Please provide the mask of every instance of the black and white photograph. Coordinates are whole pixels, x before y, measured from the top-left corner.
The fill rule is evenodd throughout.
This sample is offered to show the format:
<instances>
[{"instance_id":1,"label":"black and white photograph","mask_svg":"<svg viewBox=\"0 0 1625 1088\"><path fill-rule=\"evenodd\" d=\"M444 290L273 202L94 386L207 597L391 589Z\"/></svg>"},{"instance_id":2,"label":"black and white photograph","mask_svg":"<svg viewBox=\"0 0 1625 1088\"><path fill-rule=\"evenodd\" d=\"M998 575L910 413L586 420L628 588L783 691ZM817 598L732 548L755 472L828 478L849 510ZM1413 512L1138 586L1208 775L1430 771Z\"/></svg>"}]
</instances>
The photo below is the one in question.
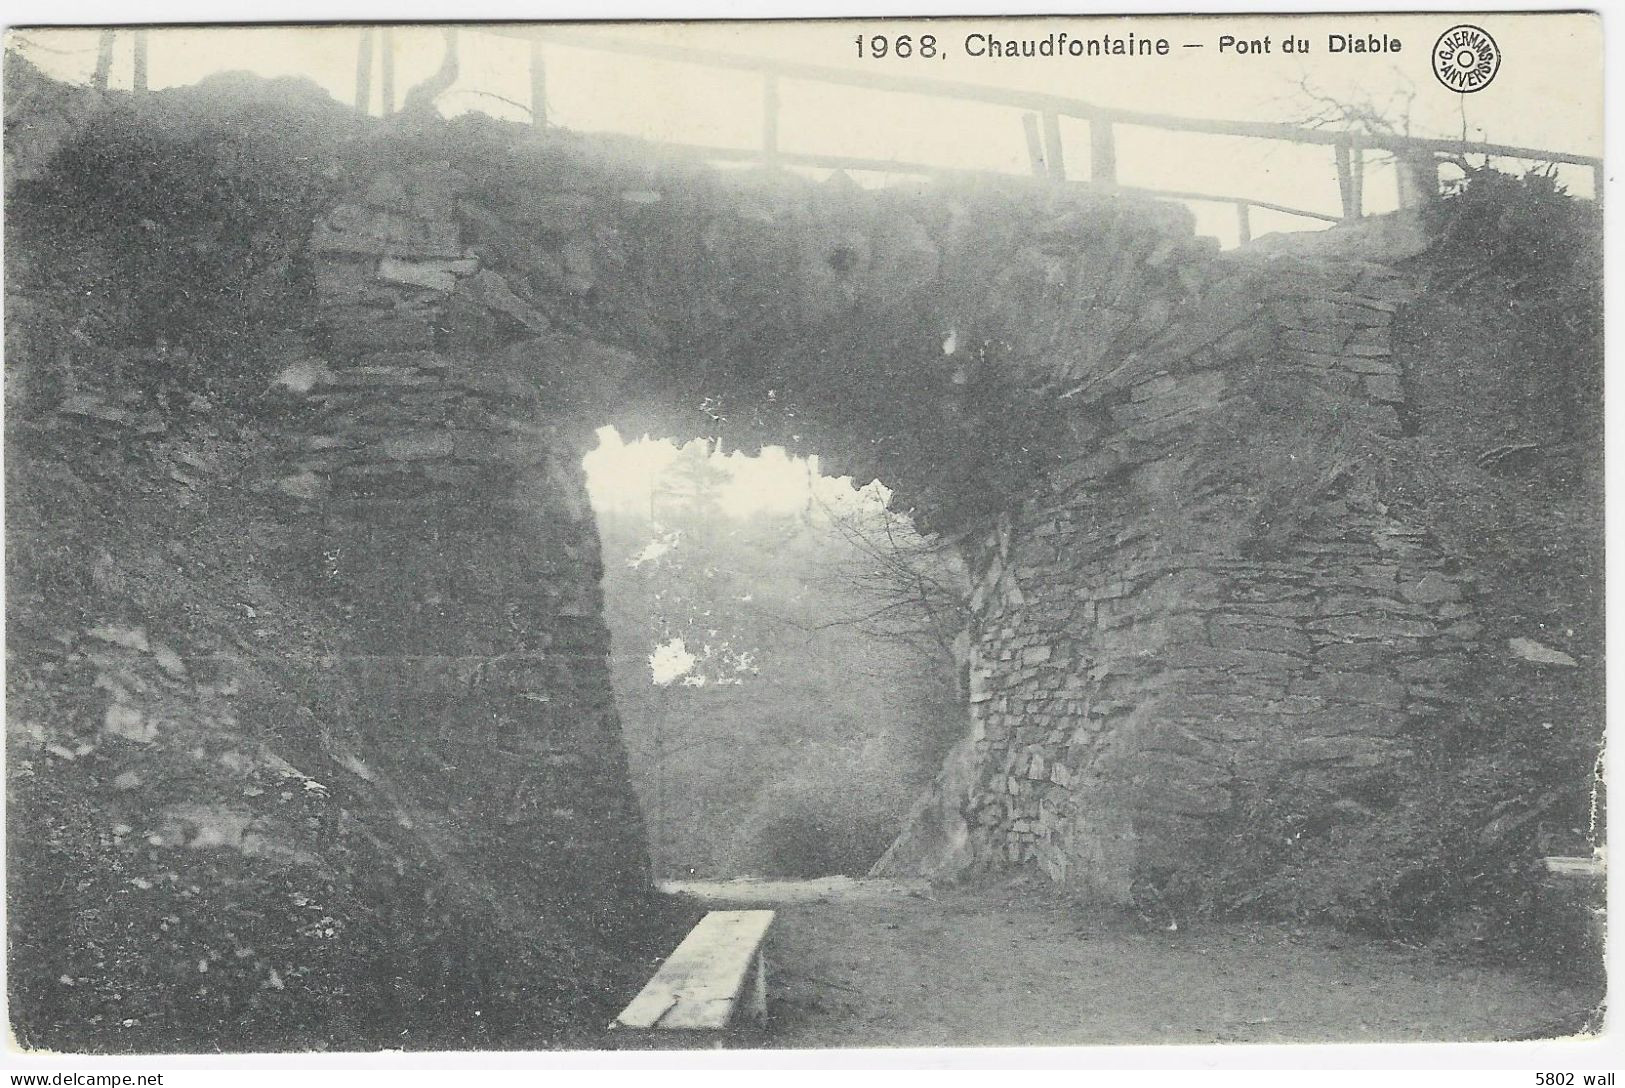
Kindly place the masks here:
<instances>
[{"instance_id":1,"label":"black and white photograph","mask_svg":"<svg viewBox=\"0 0 1625 1088\"><path fill-rule=\"evenodd\" d=\"M653 1053L910 1052L949 1064L984 1047L1036 1049L1081 1064L1138 1046L1176 1057L1286 1044L1477 1044L1512 1063L1540 1043L1550 1085L1613 1084L1607 1059L1604 519L1604 15L1561 10L680 19L412 18L347 22L70 22L39 4L4 26L5 1058L17 1072L150 1070L150 1056L383 1058L591 1053L647 1065Z\"/></svg>"}]
</instances>

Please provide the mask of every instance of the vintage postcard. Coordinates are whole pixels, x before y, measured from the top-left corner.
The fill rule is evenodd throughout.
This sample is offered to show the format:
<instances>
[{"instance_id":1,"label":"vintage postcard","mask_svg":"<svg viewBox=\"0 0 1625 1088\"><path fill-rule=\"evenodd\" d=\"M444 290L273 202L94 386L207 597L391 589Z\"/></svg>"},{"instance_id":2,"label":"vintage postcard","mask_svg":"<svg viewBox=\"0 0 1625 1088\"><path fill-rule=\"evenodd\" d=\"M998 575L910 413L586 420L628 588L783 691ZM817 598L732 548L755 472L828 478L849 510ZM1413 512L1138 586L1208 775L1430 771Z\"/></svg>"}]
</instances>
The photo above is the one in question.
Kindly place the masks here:
<instances>
[{"instance_id":1,"label":"vintage postcard","mask_svg":"<svg viewBox=\"0 0 1625 1088\"><path fill-rule=\"evenodd\" d=\"M1604 1031L1603 22L1595 12L263 25L9 25L4 40L7 997L12 1063L47 1073L73 1055L1159 1046L1591 1040Z\"/></svg>"}]
</instances>

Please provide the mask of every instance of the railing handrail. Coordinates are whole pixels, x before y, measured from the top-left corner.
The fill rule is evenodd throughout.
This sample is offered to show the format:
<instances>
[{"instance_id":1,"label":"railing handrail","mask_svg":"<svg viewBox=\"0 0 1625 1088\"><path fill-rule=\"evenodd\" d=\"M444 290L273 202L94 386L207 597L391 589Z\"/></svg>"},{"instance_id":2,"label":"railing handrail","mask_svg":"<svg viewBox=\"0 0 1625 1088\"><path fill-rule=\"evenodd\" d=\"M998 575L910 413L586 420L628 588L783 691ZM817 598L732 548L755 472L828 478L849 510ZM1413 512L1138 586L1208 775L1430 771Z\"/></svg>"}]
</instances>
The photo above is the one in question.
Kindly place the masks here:
<instances>
[{"instance_id":1,"label":"railing handrail","mask_svg":"<svg viewBox=\"0 0 1625 1088\"><path fill-rule=\"evenodd\" d=\"M785 165L951 177L988 176L989 171L973 168L954 168L919 162L813 152L778 151L776 160ZM1222 194L1127 185L1117 185L1116 191L1161 198L1249 206L1330 223L1341 222L1340 216L1294 207L1256 198ZM662 142L660 146L709 160L726 161L757 161L763 156L759 150L675 142ZM1078 181L1071 184L1086 185L1090 183Z\"/></svg>"}]
</instances>

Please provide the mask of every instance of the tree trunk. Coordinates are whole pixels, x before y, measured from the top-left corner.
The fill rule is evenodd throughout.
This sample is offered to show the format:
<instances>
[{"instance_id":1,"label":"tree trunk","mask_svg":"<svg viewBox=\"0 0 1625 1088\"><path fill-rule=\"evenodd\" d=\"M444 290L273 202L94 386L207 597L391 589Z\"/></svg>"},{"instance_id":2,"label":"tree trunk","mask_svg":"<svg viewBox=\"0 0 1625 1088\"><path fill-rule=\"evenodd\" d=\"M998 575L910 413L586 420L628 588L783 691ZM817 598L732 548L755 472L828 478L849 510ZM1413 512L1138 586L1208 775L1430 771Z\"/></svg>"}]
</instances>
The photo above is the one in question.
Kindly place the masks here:
<instances>
[{"instance_id":1,"label":"tree trunk","mask_svg":"<svg viewBox=\"0 0 1625 1088\"><path fill-rule=\"evenodd\" d=\"M441 66L435 74L409 91L404 102L402 113L433 111L435 100L455 82L459 70L457 36L457 29L448 27L443 30L445 45Z\"/></svg>"}]
</instances>

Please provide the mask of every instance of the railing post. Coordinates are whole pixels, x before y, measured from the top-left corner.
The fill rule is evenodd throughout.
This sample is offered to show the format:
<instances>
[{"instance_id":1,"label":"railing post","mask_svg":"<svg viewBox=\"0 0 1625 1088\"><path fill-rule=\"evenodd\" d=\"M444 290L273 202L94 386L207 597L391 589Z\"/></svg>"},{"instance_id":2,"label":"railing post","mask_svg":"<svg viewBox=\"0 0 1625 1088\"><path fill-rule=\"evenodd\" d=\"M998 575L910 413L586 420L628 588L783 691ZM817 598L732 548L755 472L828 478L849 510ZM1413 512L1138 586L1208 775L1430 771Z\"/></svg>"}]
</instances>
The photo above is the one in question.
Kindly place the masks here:
<instances>
[{"instance_id":1,"label":"railing post","mask_svg":"<svg viewBox=\"0 0 1625 1088\"><path fill-rule=\"evenodd\" d=\"M1058 115L1052 111L1045 111L1042 116L1045 156L1049 176L1053 181L1061 182L1065 180L1065 165L1058 119Z\"/></svg>"},{"instance_id":2,"label":"railing post","mask_svg":"<svg viewBox=\"0 0 1625 1088\"><path fill-rule=\"evenodd\" d=\"M1356 219L1363 218L1363 195L1365 164L1363 147L1356 146L1351 149L1351 173L1352 217Z\"/></svg>"},{"instance_id":3,"label":"railing post","mask_svg":"<svg viewBox=\"0 0 1625 1088\"><path fill-rule=\"evenodd\" d=\"M394 73L394 31L392 27L384 27L381 32L379 53L380 65L380 108L382 116L387 117L393 114L395 102Z\"/></svg>"},{"instance_id":4,"label":"railing post","mask_svg":"<svg viewBox=\"0 0 1625 1088\"><path fill-rule=\"evenodd\" d=\"M545 63L540 40L534 38L530 41L529 56L529 65L532 125L535 130L542 132L547 126L546 79Z\"/></svg>"},{"instance_id":5,"label":"railing post","mask_svg":"<svg viewBox=\"0 0 1625 1088\"><path fill-rule=\"evenodd\" d=\"M1113 126L1110 120L1098 116L1090 118L1091 158L1091 170L1090 181L1095 184L1115 186L1117 182L1117 162Z\"/></svg>"},{"instance_id":6,"label":"railing post","mask_svg":"<svg viewBox=\"0 0 1625 1088\"><path fill-rule=\"evenodd\" d=\"M1603 204L1606 180L1603 165L1599 163L1592 167L1594 192L1593 200L1599 207Z\"/></svg>"},{"instance_id":7,"label":"railing post","mask_svg":"<svg viewBox=\"0 0 1625 1088\"><path fill-rule=\"evenodd\" d=\"M779 94L778 77L772 73L765 73L763 79L763 161L769 167L778 167L779 106Z\"/></svg>"},{"instance_id":8,"label":"railing post","mask_svg":"<svg viewBox=\"0 0 1625 1088\"><path fill-rule=\"evenodd\" d=\"M1344 139L1339 139L1333 146L1340 198L1341 216L1345 222L1356 217L1354 186L1350 158L1350 143Z\"/></svg>"},{"instance_id":9,"label":"railing post","mask_svg":"<svg viewBox=\"0 0 1625 1088\"><path fill-rule=\"evenodd\" d=\"M147 35L145 30L137 30L133 32L132 55L132 92L145 92L148 88Z\"/></svg>"},{"instance_id":10,"label":"railing post","mask_svg":"<svg viewBox=\"0 0 1625 1088\"><path fill-rule=\"evenodd\" d=\"M105 91L108 85L115 39L115 33L109 29L99 33L96 65L91 80L91 86L98 91Z\"/></svg>"},{"instance_id":11,"label":"railing post","mask_svg":"<svg viewBox=\"0 0 1625 1088\"><path fill-rule=\"evenodd\" d=\"M1245 245L1252 240L1250 221L1250 205L1244 201L1238 201L1235 206L1237 218L1239 244Z\"/></svg>"},{"instance_id":12,"label":"railing post","mask_svg":"<svg viewBox=\"0 0 1625 1088\"><path fill-rule=\"evenodd\" d=\"M371 72L373 48L373 30L364 28L361 33L358 47L355 104L357 111L363 114L370 113Z\"/></svg>"},{"instance_id":13,"label":"railing post","mask_svg":"<svg viewBox=\"0 0 1625 1088\"><path fill-rule=\"evenodd\" d=\"M1439 197L1438 164L1433 154L1427 151L1396 151L1396 164L1398 200L1400 208L1411 208L1431 203Z\"/></svg>"},{"instance_id":14,"label":"railing post","mask_svg":"<svg viewBox=\"0 0 1625 1088\"><path fill-rule=\"evenodd\" d=\"M1028 153L1031 174L1035 177L1043 177L1046 172L1043 149L1039 129L1039 119L1035 113L1023 113L1022 120Z\"/></svg>"}]
</instances>

